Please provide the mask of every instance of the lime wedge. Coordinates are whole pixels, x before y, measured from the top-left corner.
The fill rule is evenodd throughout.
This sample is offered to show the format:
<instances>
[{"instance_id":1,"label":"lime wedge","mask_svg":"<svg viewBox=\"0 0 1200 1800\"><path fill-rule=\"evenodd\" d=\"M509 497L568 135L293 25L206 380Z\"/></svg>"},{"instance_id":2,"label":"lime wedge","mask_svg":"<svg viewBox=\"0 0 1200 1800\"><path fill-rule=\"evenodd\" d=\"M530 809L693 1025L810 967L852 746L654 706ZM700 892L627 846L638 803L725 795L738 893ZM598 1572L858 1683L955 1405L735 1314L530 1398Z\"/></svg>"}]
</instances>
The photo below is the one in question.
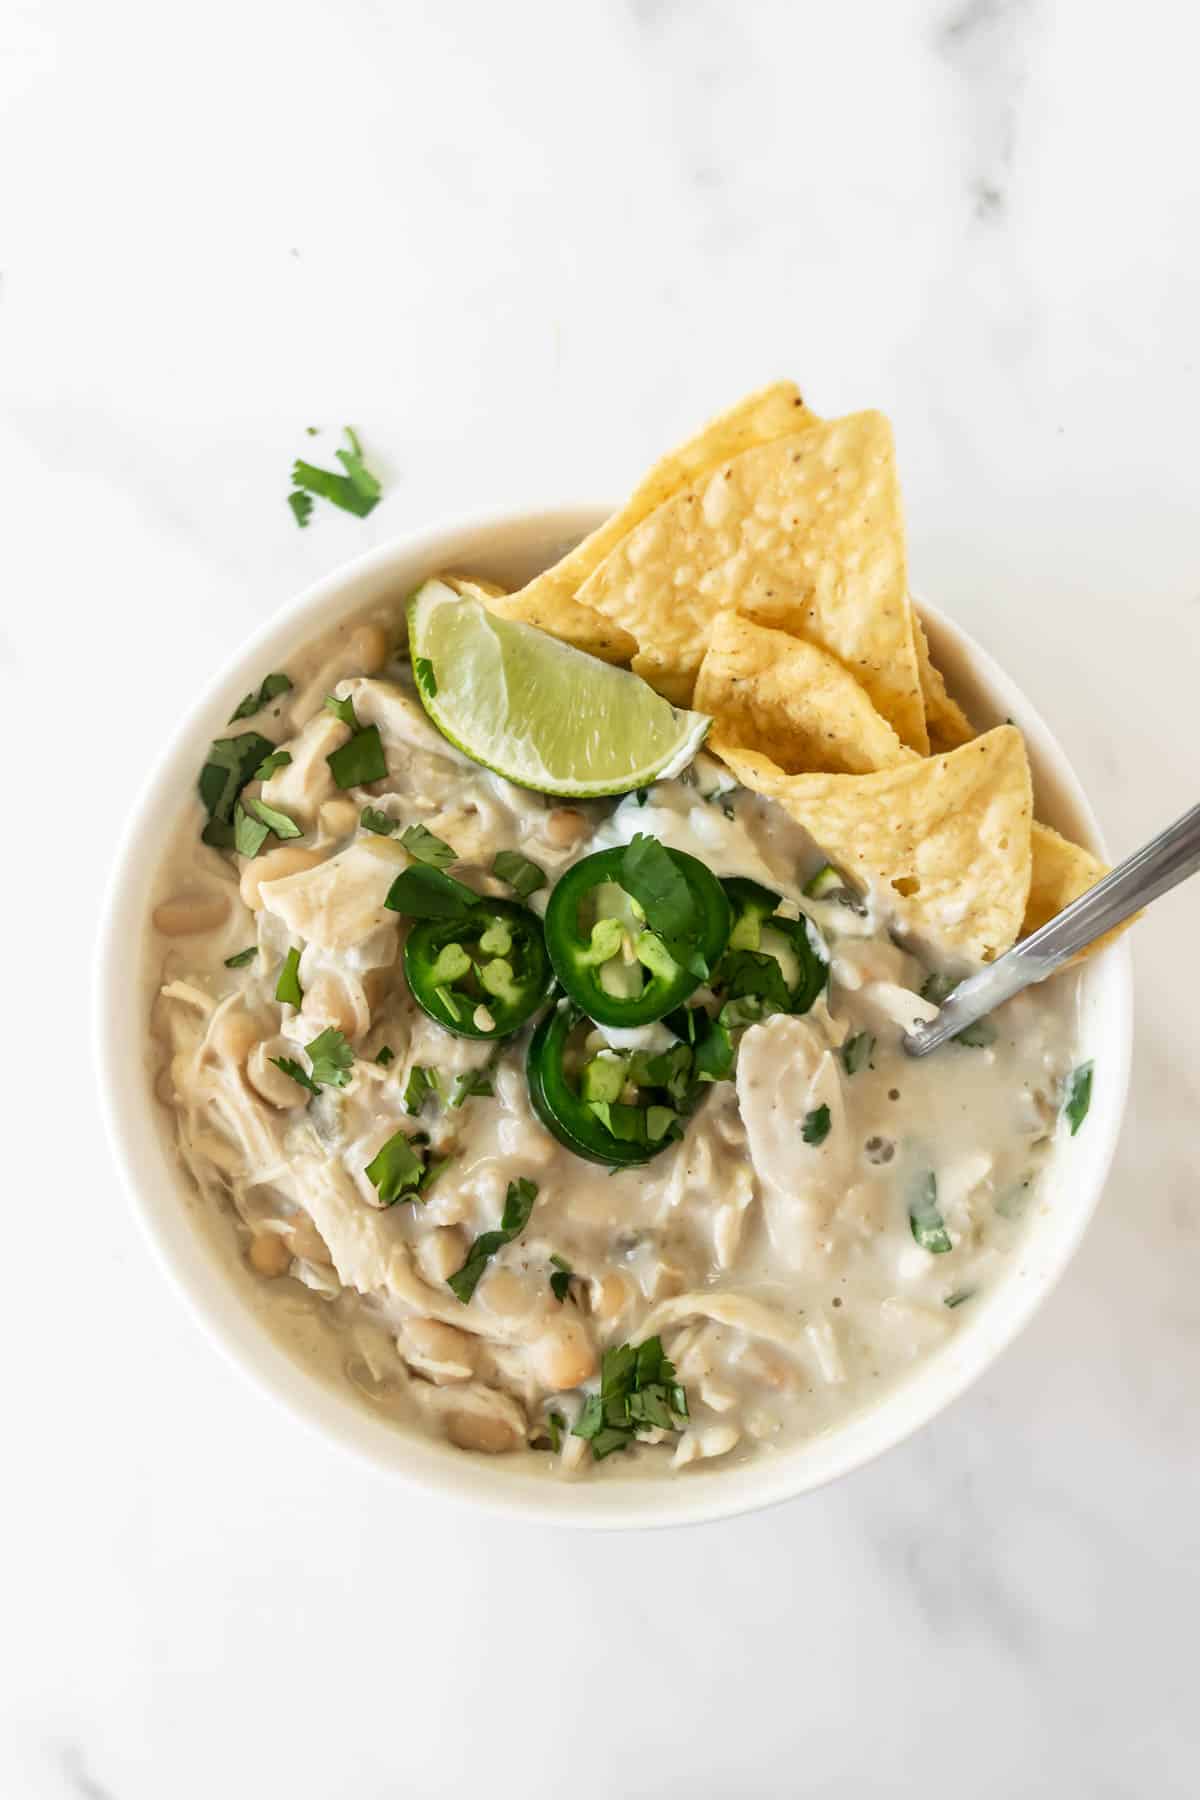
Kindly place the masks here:
<instances>
[{"instance_id":1,"label":"lime wedge","mask_svg":"<svg viewBox=\"0 0 1200 1800\"><path fill-rule=\"evenodd\" d=\"M460 597L443 581L429 580L408 601L410 646L418 691L429 716L443 735L471 758L518 785L555 795L582 798L627 792L682 771L700 746L711 721L705 716L673 707L637 676L561 643L534 627L492 616L477 600Z\"/></svg>"}]
</instances>

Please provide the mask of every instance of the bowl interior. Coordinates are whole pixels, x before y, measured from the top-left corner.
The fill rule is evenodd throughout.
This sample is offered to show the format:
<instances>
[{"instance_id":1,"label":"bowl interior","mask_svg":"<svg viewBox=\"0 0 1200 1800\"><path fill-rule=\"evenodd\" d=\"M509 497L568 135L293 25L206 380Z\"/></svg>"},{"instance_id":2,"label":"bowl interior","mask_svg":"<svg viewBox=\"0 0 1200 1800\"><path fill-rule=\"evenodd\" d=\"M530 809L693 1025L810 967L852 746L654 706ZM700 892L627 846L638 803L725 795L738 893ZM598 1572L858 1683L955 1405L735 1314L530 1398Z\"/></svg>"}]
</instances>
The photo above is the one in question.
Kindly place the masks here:
<instances>
[{"instance_id":1,"label":"bowl interior","mask_svg":"<svg viewBox=\"0 0 1200 1800\"><path fill-rule=\"evenodd\" d=\"M175 812L235 701L279 658L321 629L393 598L398 605L422 578L439 569L478 573L514 587L547 565L606 515L601 508L579 507L450 525L386 545L313 586L253 636L184 720L133 812L120 847L101 933L97 1001L97 1058L113 1147L141 1221L163 1267L226 1353L296 1416L391 1473L452 1499L480 1503L522 1519L592 1527L647 1526L691 1522L729 1515L798 1495L852 1469L913 1432L965 1388L1023 1326L1065 1268L1096 1203L1115 1147L1126 1090L1131 1032L1131 962L1124 942L1086 966L1081 983L1080 1056L1096 1056L1095 1088L1088 1130L1061 1148L1045 1173L1044 1200L1011 1272L947 1346L873 1406L827 1434L740 1466L571 1484L512 1459L471 1458L375 1418L346 1391L325 1384L283 1350L254 1305L255 1279L219 1251L213 1222L175 1160L167 1114L153 1099L145 1022L154 983L147 915L156 867L142 847L158 839L149 822ZM920 602L936 660L980 724L1011 718L1024 731L1035 773L1039 816L1103 854L1095 819L1060 745L1009 677L940 610ZM128 945L144 944L142 967L131 970Z\"/></svg>"}]
</instances>

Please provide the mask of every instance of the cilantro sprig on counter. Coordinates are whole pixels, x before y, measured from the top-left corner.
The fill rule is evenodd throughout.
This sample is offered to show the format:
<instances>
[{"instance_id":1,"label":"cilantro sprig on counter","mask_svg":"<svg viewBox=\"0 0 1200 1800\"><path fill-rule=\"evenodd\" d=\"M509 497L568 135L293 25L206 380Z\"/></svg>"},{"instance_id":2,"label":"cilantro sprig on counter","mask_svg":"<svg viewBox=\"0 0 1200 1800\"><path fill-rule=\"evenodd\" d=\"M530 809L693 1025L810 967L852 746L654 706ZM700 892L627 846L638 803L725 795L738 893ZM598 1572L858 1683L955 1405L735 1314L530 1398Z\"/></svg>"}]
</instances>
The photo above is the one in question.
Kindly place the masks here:
<instances>
[{"instance_id":1,"label":"cilantro sprig on counter","mask_svg":"<svg viewBox=\"0 0 1200 1800\"><path fill-rule=\"evenodd\" d=\"M314 497L325 499L338 508L360 518L367 517L379 502L382 492L378 478L367 468L360 441L352 428L344 427L345 444L333 453L342 467L342 473L317 466L302 459L295 460L292 470L292 489L286 498L299 527L306 527L311 515Z\"/></svg>"}]
</instances>

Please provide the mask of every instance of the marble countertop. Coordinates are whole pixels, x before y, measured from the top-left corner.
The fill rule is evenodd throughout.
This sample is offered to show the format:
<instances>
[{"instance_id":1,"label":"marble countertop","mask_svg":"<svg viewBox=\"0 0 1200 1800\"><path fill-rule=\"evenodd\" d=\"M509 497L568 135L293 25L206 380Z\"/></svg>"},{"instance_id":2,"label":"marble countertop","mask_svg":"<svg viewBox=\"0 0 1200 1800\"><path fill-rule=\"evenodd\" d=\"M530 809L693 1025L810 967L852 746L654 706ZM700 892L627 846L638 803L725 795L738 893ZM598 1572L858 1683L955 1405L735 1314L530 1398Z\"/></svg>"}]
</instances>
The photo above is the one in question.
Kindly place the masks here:
<instances>
[{"instance_id":1,"label":"marble countertop","mask_svg":"<svg viewBox=\"0 0 1200 1800\"><path fill-rule=\"evenodd\" d=\"M1195 889L1166 899L1137 931L1138 1037L1132 1103L1115 1174L1078 1260L1036 1323L974 1390L916 1439L845 1483L772 1513L683 1533L586 1539L444 1514L305 1435L224 1364L153 1268L108 1162L89 1065L88 997L92 928L117 825L158 744L195 688L290 592L359 550L443 513L619 494L658 451L750 386L789 373L822 412L882 405L897 426L916 589L948 607L1016 674L1064 740L1120 852L1197 799L1200 116L1194 103L1195 21L1169 0L1128 9L1076 0L604 1L594 5L220 0L186 11L145 0L19 0L0 17L0 699L13 761L3 889L6 1280L0 1792L14 1800L207 1800L213 1795L729 1796L1180 1797L1200 1788L1194 1635L1200 1591L1200 1216L1195 1139L1200 1103ZM365 523L324 513L299 533L283 501L306 425L358 425L388 497Z\"/></svg>"}]
</instances>

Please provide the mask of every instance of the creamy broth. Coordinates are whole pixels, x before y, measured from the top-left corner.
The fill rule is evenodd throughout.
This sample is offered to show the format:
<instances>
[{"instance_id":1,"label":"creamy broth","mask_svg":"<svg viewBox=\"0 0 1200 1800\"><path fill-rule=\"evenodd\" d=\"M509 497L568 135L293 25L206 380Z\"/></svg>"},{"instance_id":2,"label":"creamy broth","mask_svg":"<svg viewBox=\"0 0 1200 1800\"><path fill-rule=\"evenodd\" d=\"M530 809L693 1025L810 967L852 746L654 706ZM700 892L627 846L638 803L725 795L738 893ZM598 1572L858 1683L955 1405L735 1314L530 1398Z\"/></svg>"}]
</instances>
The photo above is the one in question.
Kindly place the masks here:
<instances>
[{"instance_id":1,"label":"creamy broth","mask_svg":"<svg viewBox=\"0 0 1200 1800\"><path fill-rule=\"evenodd\" d=\"M178 1150L226 1249L252 1273L264 1316L309 1365L380 1414L469 1450L531 1454L552 1472L603 1474L746 1456L829 1429L945 1343L1011 1266L1053 1138L1076 1031L1074 976L1013 999L995 1017L993 1042L952 1045L920 1062L903 1055L902 1031L936 1009L922 996L938 947L899 944L871 897L807 899L803 886L823 862L819 850L777 805L743 790L704 752L677 778L619 800L568 805L515 787L469 761L434 730L414 693L396 609L331 633L287 661L293 689L227 732L259 731L290 752L292 761L246 791L293 818L303 835L247 858L202 844L200 805L187 807L163 860L155 915L158 988L151 1019L159 1099L171 1112ZM827 990L804 1014L778 1013L741 1031L735 1078L713 1082L682 1135L643 1166L613 1173L564 1149L533 1115L524 1069L528 1030L497 1045L450 1035L413 1003L398 960L409 923L381 903L409 858L397 840L362 828L365 806L426 827L458 853L454 874L481 894L511 894L490 871L497 850L518 849L548 875L528 904L541 915L554 882L581 857L644 833L700 859L718 877L747 876L776 890L788 917L806 917L830 969ZM687 1414L599 1464L572 1428L597 1385L603 1351L659 1336L687 1393ZM366 1168L398 1130L422 1132L444 1168L422 1196L382 1208ZM338 791L326 760L351 734L322 704L327 693L352 701L360 724L378 726L389 773L366 788ZM525 1229L492 1255L467 1304L446 1285L479 1235L498 1229L509 1184L523 1177L538 1190ZM329 1027L343 1034L355 1053L348 1085L311 1095L279 1067ZM284 957L298 950L299 1009L274 998ZM415 1115L405 1106L414 1068L435 1071L439 1086ZM661 1022L632 1035L650 1053L675 1041ZM611 1030L594 1039L628 1050L630 1035Z\"/></svg>"}]
</instances>

